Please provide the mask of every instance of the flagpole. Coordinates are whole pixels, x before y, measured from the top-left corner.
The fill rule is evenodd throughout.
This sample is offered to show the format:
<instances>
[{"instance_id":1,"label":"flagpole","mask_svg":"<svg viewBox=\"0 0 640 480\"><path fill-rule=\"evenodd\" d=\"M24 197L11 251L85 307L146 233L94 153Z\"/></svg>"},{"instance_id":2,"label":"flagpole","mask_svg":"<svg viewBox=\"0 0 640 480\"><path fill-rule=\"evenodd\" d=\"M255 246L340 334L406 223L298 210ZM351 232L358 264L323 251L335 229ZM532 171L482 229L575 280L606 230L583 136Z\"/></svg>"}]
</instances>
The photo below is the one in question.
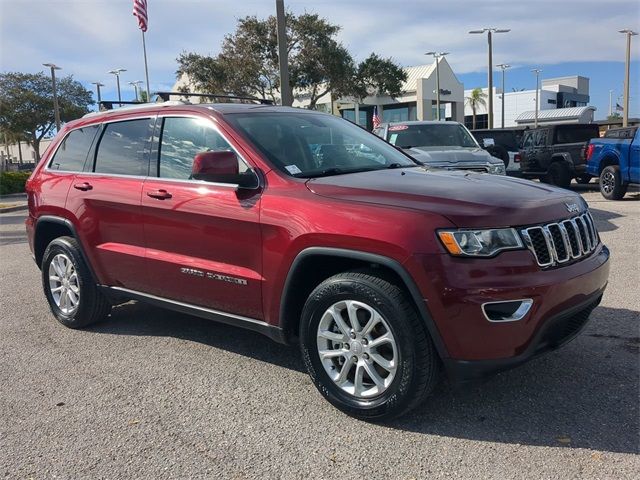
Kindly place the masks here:
<instances>
[{"instance_id":1,"label":"flagpole","mask_svg":"<svg viewBox=\"0 0 640 480\"><path fill-rule=\"evenodd\" d=\"M142 35L143 51L144 55L145 73L146 77L147 95L147 102L151 102L151 96L149 80L148 68L147 59L146 47L145 36L145 32L141 30L142 31Z\"/></svg>"}]
</instances>

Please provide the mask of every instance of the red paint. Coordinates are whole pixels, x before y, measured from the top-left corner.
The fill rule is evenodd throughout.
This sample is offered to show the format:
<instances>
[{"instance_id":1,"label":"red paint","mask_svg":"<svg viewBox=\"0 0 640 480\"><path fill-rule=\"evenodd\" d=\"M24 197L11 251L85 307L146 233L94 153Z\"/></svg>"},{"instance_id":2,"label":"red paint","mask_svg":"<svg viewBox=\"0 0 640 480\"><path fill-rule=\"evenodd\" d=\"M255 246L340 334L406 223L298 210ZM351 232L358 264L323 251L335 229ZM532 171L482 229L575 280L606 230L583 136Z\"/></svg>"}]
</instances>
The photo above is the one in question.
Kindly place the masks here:
<instances>
[{"instance_id":1,"label":"red paint","mask_svg":"<svg viewBox=\"0 0 640 480\"><path fill-rule=\"evenodd\" d=\"M84 173L58 173L44 169L55 149L55 141L28 182L30 211L27 223L30 245L34 248L34 224L41 215L56 215L72 222L100 283L127 288L261 320L277 326L280 321L282 292L293 260L307 247L331 247L379 254L401 263L420 290L451 358L471 360L505 358L520 354L547 318L576 304L605 287L608 274L607 252L601 247L586 259L571 265L546 271L540 269L529 250L505 252L491 259L454 258L446 253L434 234L439 228L521 226L569 217L564 202L577 203L576 194L540 184L500 176L430 173L418 168L334 176L307 181L276 171L247 140L225 123L225 114L244 107L220 105L215 110L201 106L160 107L144 115L177 114L204 117L217 124L235 149L260 175L263 187L249 191L198 181L177 181L154 177L132 178ZM479 310L483 302L533 297L535 306L524 321L506 324L490 324ZM121 112L95 116L67 124L57 141L71 128L112 120L141 116L140 111ZM247 281L245 286L206 276L226 276ZM269 110L280 107L245 107Z\"/></svg>"}]
</instances>

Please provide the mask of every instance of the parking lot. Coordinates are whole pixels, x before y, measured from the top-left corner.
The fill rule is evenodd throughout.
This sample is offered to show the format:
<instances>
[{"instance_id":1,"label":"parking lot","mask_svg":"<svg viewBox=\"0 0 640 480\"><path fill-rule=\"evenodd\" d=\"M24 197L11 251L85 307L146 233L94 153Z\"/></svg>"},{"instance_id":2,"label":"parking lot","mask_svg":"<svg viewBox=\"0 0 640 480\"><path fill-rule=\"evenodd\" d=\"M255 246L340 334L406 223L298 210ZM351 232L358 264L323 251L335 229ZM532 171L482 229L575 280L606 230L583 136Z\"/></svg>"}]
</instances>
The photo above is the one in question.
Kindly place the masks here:
<instances>
[{"instance_id":1,"label":"parking lot","mask_svg":"<svg viewBox=\"0 0 640 480\"><path fill-rule=\"evenodd\" d=\"M25 212L0 214L0 312L0 475L10 478L332 478L340 477L389 478L636 478L640 467L639 446L640 338L640 258L637 245L640 234L640 195L630 193L624 201L606 202L592 186L579 188L590 205L602 238L612 251L610 282L602 303L581 336L562 349L472 387L456 390L444 383L426 403L406 417L381 425L359 422L335 410L317 393L303 369L297 349L283 347L257 334L132 302L116 308L108 321L79 332L63 328L50 314L40 286L40 273L31 259L23 226Z\"/></svg>"}]
</instances>

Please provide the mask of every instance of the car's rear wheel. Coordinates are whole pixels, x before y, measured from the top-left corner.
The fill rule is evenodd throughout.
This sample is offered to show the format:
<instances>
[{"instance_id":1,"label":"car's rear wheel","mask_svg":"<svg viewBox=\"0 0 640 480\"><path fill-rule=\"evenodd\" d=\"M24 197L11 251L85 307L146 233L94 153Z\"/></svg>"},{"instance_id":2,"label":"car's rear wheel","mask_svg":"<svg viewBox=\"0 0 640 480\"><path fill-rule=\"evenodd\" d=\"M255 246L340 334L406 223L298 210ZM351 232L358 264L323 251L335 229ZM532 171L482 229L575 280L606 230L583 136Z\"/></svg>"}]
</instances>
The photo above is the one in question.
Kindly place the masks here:
<instances>
[{"instance_id":1,"label":"car's rear wheel","mask_svg":"<svg viewBox=\"0 0 640 480\"><path fill-rule=\"evenodd\" d=\"M627 191L627 185L623 185L619 165L609 165L603 169L600 175L599 182L600 190L603 197L610 200L619 200L623 198Z\"/></svg>"},{"instance_id":2,"label":"car's rear wheel","mask_svg":"<svg viewBox=\"0 0 640 480\"><path fill-rule=\"evenodd\" d=\"M348 414L362 419L379 420L399 415L409 410L422 401L437 383L439 364L437 353L414 308L403 290L383 279L365 273L349 272L331 277L320 284L309 297L303 309L301 331L301 348L307 369L315 385L330 403Z\"/></svg>"},{"instance_id":3,"label":"car's rear wheel","mask_svg":"<svg viewBox=\"0 0 640 480\"><path fill-rule=\"evenodd\" d=\"M571 179L571 175L568 167L564 163L560 162L556 162L551 164L547 173L544 180L546 183L567 189L570 187Z\"/></svg>"},{"instance_id":4,"label":"car's rear wheel","mask_svg":"<svg viewBox=\"0 0 640 480\"><path fill-rule=\"evenodd\" d=\"M106 297L99 291L83 258L76 240L71 237L59 237L51 242L47 247L44 254L42 264L42 280L44 292L52 312L58 321L69 328L80 328L103 319L107 316L111 309L111 305Z\"/></svg>"}]
</instances>

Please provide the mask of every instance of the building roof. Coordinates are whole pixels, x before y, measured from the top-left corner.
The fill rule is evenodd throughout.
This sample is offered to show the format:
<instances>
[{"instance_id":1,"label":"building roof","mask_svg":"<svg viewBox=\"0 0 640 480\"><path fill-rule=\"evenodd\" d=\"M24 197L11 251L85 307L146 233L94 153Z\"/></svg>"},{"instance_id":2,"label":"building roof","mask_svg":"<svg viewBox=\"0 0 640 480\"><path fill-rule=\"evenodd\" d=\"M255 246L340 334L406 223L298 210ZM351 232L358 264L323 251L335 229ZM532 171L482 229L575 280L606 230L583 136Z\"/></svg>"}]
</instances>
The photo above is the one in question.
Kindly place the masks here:
<instances>
[{"instance_id":1,"label":"building roof","mask_svg":"<svg viewBox=\"0 0 640 480\"><path fill-rule=\"evenodd\" d=\"M435 69L436 65L435 61L431 64L408 67L403 68L407 74L407 81L403 84L402 91L408 92L412 92L416 91L417 87L417 80L423 78L428 78L432 74Z\"/></svg>"},{"instance_id":2,"label":"building roof","mask_svg":"<svg viewBox=\"0 0 640 480\"><path fill-rule=\"evenodd\" d=\"M592 116L596 109L596 107L590 106L585 106L581 107L561 108L554 109L540 110L538 112L538 122L559 122L564 121L579 120L587 114ZM525 111L516 118L516 123L530 123L535 121L535 110L530 111Z\"/></svg>"}]
</instances>

